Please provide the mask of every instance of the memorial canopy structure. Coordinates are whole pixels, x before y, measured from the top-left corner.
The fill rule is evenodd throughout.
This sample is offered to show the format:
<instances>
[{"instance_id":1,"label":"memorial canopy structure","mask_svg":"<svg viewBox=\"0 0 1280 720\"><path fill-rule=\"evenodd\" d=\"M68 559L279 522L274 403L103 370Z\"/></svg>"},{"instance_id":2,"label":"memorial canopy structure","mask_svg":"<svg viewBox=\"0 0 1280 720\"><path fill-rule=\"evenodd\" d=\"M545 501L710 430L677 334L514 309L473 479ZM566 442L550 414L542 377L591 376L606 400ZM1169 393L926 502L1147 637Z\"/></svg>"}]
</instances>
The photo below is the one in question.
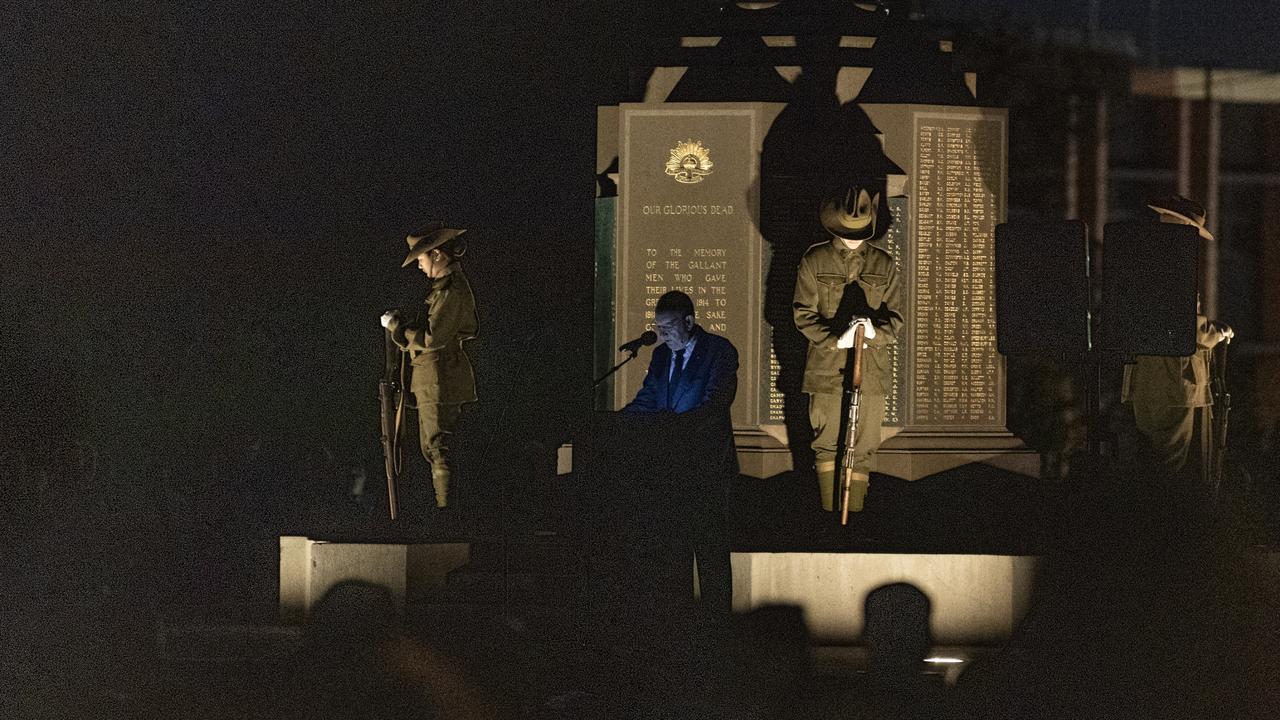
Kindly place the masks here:
<instances>
[{"instance_id":1,"label":"memorial canopy structure","mask_svg":"<svg viewBox=\"0 0 1280 720\"><path fill-rule=\"evenodd\" d=\"M808 463L806 399L800 389L806 343L792 324L790 306L798 260L810 245L831 239L816 221L820 193L836 184L856 182L881 189L881 211L893 221L875 241L895 256L907 292L905 329L892 353L894 381L887 403L877 472L912 480L975 461L1031 476L1038 472L1038 457L1005 429L1005 364L995 347L994 234L1006 211L1007 117L1005 110L975 106L976 78L952 67L949 46L905 19L845 2L828 8L788 2L751 10L731 2L700 19L656 52L653 67L632 72L637 102L598 107L595 342L598 375L616 363L616 348L651 327L653 303L665 291L678 288L693 296L701 325L732 340L740 351L739 390L733 413L743 473L765 478ZM644 363L631 363L597 391L596 409L617 409L633 396L643 379Z\"/></svg>"}]
</instances>

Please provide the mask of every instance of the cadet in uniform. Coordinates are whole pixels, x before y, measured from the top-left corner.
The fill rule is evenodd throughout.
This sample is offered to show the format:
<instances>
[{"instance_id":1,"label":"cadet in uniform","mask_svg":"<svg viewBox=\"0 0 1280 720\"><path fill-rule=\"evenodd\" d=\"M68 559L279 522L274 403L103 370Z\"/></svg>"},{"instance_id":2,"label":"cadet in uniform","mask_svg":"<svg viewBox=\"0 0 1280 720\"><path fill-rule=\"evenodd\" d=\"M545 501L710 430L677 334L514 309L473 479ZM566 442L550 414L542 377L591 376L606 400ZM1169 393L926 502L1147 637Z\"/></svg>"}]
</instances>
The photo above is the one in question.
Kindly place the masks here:
<instances>
[{"instance_id":1,"label":"cadet in uniform","mask_svg":"<svg viewBox=\"0 0 1280 720\"><path fill-rule=\"evenodd\" d=\"M475 338L478 324L474 297L459 260L465 251L465 243L459 238L466 230L434 225L406 237L410 249L403 266L416 261L420 270L431 279L431 288L425 301L426 311L413 318L402 318L398 312L388 312L382 316L382 325L389 330L396 344L408 353L412 368L411 388L417 403L421 453L431 465L436 504L440 509L447 506L451 470L448 454L448 442L460 415L462 405L476 400L474 372L463 343Z\"/></svg>"},{"instance_id":2,"label":"cadet in uniform","mask_svg":"<svg viewBox=\"0 0 1280 720\"><path fill-rule=\"evenodd\" d=\"M1203 465L1208 460L1211 420L1210 370L1212 350L1217 344L1235 336L1229 325L1210 320L1201 313L1197 302L1196 352L1184 357L1137 355L1135 363L1126 366L1122 399L1132 402L1136 425L1149 442L1158 459L1171 469L1181 471L1186 467L1192 445L1197 444L1202 474L1207 472ZM1156 212L1160 222L1189 225L1196 228L1204 241L1213 241L1214 237L1205 227L1206 214L1203 206L1186 198L1175 195L1148 203L1148 207Z\"/></svg>"},{"instance_id":3,"label":"cadet in uniform","mask_svg":"<svg viewBox=\"0 0 1280 720\"><path fill-rule=\"evenodd\" d=\"M869 242L885 229L877 220L879 193L872 197L864 187L847 187L823 201L819 218L832 239L810 247L800 262L793 304L794 324L809 341L802 389L809 394L815 466L823 510L834 510L837 448L842 442L843 396L847 381L846 368L856 326L863 325L865 335L862 394L854 447L855 474L849 502L850 511L860 511L869 485L869 475L879 443L885 398L892 379L887 347L895 342L904 320L901 311L902 293L893 256Z\"/></svg>"}]
</instances>

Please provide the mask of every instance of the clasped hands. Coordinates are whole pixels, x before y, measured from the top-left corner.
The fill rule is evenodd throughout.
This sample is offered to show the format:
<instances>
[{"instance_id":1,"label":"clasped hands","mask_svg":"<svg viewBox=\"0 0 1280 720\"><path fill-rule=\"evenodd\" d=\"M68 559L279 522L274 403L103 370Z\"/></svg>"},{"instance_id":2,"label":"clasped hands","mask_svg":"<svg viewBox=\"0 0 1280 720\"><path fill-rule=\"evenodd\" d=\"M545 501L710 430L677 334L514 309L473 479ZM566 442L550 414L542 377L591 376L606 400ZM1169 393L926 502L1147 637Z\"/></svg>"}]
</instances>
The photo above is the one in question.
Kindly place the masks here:
<instances>
[{"instance_id":1,"label":"clasped hands","mask_svg":"<svg viewBox=\"0 0 1280 720\"><path fill-rule=\"evenodd\" d=\"M875 338L876 332L875 328L869 318L856 318L850 322L848 327L841 335L838 339L836 345L838 349L849 349L853 347L856 330L861 325L864 329L864 340L870 340Z\"/></svg>"}]
</instances>

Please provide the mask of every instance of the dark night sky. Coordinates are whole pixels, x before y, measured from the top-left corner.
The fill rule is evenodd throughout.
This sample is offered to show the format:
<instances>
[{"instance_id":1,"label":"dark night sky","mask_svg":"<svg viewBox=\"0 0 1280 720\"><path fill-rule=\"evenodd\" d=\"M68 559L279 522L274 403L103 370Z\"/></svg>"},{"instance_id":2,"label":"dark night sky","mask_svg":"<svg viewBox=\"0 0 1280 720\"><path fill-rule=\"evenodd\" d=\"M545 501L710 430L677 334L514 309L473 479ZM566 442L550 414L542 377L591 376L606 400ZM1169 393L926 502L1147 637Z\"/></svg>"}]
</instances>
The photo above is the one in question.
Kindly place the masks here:
<instances>
[{"instance_id":1,"label":"dark night sky","mask_svg":"<svg viewBox=\"0 0 1280 720\"><path fill-rule=\"evenodd\" d=\"M495 436L528 431L548 444L560 441L589 404L595 106L624 100L626 67L644 28L676 36L685 3L497 3L448 1L407 8L401 3L361 2L330 8L311 3L22 4L0 23L11 97L2 127L12 155L4 165L3 286L8 414L21 437L43 423L120 447L124 455L154 455L156 426L186 448L214 447L229 432L285 432L342 446L376 444L373 397L381 349L377 316L402 285L419 281L397 270L405 232L428 217L441 215L474 231L467 267L480 302L482 332L474 350L483 400L476 412ZM1278 66L1266 42L1277 36L1275 3L1264 0L1211 3L1162 0L1162 47L1168 61L1240 65L1245 57ZM1087 4L933 1L935 16L995 21L1009 7L1009 22L1083 26ZM1104 3L1103 26L1145 32L1145 3Z\"/></svg>"}]
</instances>

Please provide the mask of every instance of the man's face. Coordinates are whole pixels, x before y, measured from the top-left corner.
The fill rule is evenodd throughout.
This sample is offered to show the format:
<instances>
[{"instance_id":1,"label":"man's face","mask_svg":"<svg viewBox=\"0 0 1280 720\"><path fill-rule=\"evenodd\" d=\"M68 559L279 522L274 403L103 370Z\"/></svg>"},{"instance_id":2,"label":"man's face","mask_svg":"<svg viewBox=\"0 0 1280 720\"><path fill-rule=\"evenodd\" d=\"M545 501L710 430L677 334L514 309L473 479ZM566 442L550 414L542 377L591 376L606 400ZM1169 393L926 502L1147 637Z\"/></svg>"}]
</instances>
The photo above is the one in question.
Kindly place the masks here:
<instances>
[{"instance_id":1,"label":"man's face","mask_svg":"<svg viewBox=\"0 0 1280 720\"><path fill-rule=\"evenodd\" d=\"M660 339L674 352L685 347L691 337L694 320L692 316L681 317L680 312L662 312L655 316L655 330L658 334Z\"/></svg>"}]
</instances>

